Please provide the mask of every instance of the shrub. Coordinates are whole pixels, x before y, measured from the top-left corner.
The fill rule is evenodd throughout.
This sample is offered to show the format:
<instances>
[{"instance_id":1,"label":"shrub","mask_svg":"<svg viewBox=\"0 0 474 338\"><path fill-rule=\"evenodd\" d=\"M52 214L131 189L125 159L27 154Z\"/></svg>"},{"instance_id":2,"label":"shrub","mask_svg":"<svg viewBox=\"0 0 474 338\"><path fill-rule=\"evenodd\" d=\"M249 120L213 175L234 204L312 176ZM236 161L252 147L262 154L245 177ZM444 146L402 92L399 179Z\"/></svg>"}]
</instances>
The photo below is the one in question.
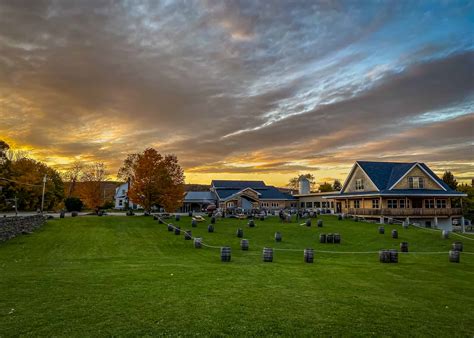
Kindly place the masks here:
<instances>
[{"instance_id":1,"label":"shrub","mask_svg":"<svg viewBox=\"0 0 474 338\"><path fill-rule=\"evenodd\" d=\"M66 198L64 202L66 208L68 212L77 211L81 211L84 205L82 201L79 198L75 197L68 197L70 198Z\"/></svg>"}]
</instances>

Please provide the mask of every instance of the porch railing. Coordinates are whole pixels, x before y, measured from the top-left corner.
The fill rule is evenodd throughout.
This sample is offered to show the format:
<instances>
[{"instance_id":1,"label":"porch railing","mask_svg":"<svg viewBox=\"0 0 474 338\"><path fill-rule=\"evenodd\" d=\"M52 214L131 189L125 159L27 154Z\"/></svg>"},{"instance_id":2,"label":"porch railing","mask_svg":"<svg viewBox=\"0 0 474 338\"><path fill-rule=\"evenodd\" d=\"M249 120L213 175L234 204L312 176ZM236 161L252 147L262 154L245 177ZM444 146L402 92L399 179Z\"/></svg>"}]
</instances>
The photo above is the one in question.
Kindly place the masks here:
<instances>
[{"instance_id":1,"label":"porch railing","mask_svg":"<svg viewBox=\"0 0 474 338\"><path fill-rule=\"evenodd\" d=\"M343 212L349 214L357 215L376 216L402 216L406 217L415 216L461 216L462 214L462 208L406 208L402 209L388 208L381 208L377 209L367 208L343 208Z\"/></svg>"}]
</instances>

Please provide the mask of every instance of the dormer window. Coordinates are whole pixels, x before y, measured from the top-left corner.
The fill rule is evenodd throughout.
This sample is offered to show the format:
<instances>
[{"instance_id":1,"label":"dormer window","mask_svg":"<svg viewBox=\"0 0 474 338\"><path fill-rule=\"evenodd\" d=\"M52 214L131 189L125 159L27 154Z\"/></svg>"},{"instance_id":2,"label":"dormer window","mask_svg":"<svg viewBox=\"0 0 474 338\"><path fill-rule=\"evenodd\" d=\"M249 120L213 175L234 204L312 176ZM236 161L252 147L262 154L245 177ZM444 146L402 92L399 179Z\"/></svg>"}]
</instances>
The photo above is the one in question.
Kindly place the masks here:
<instances>
[{"instance_id":1,"label":"dormer window","mask_svg":"<svg viewBox=\"0 0 474 338\"><path fill-rule=\"evenodd\" d=\"M356 179L355 184L355 190L364 190L364 184L363 179Z\"/></svg>"},{"instance_id":2,"label":"dormer window","mask_svg":"<svg viewBox=\"0 0 474 338\"><path fill-rule=\"evenodd\" d=\"M409 188L412 189L423 189L424 187L424 182L423 177L419 177L411 176L413 177L408 177Z\"/></svg>"}]
</instances>

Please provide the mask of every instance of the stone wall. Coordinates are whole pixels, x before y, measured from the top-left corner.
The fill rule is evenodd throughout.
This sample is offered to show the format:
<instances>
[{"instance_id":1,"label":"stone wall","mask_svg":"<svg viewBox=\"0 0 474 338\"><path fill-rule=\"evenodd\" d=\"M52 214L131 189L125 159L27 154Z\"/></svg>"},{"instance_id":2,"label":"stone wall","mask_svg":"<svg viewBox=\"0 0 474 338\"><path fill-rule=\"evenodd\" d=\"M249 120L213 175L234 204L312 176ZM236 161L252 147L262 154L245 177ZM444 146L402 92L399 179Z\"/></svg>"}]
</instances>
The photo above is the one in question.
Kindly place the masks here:
<instances>
[{"instance_id":1,"label":"stone wall","mask_svg":"<svg viewBox=\"0 0 474 338\"><path fill-rule=\"evenodd\" d=\"M22 234L27 234L31 233L35 230L42 226L45 222L46 218L41 215L35 215L33 216L7 217L0 218L0 242L8 240Z\"/></svg>"}]
</instances>

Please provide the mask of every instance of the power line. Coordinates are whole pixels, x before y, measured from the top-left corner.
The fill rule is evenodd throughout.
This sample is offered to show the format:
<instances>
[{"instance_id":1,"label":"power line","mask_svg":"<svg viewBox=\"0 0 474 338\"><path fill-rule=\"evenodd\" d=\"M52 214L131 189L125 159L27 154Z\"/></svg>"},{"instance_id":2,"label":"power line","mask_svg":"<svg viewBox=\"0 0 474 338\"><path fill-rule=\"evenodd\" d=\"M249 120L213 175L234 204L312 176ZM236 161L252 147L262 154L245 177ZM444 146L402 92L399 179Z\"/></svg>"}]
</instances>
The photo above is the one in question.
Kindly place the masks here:
<instances>
[{"instance_id":1,"label":"power line","mask_svg":"<svg viewBox=\"0 0 474 338\"><path fill-rule=\"evenodd\" d=\"M34 184L26 183L14 180L1 177L0 176L0 180L3 180L19 184L30 186L38 187L42 187L42 185L38 185Z\"/></svg>"}]
</instances>

